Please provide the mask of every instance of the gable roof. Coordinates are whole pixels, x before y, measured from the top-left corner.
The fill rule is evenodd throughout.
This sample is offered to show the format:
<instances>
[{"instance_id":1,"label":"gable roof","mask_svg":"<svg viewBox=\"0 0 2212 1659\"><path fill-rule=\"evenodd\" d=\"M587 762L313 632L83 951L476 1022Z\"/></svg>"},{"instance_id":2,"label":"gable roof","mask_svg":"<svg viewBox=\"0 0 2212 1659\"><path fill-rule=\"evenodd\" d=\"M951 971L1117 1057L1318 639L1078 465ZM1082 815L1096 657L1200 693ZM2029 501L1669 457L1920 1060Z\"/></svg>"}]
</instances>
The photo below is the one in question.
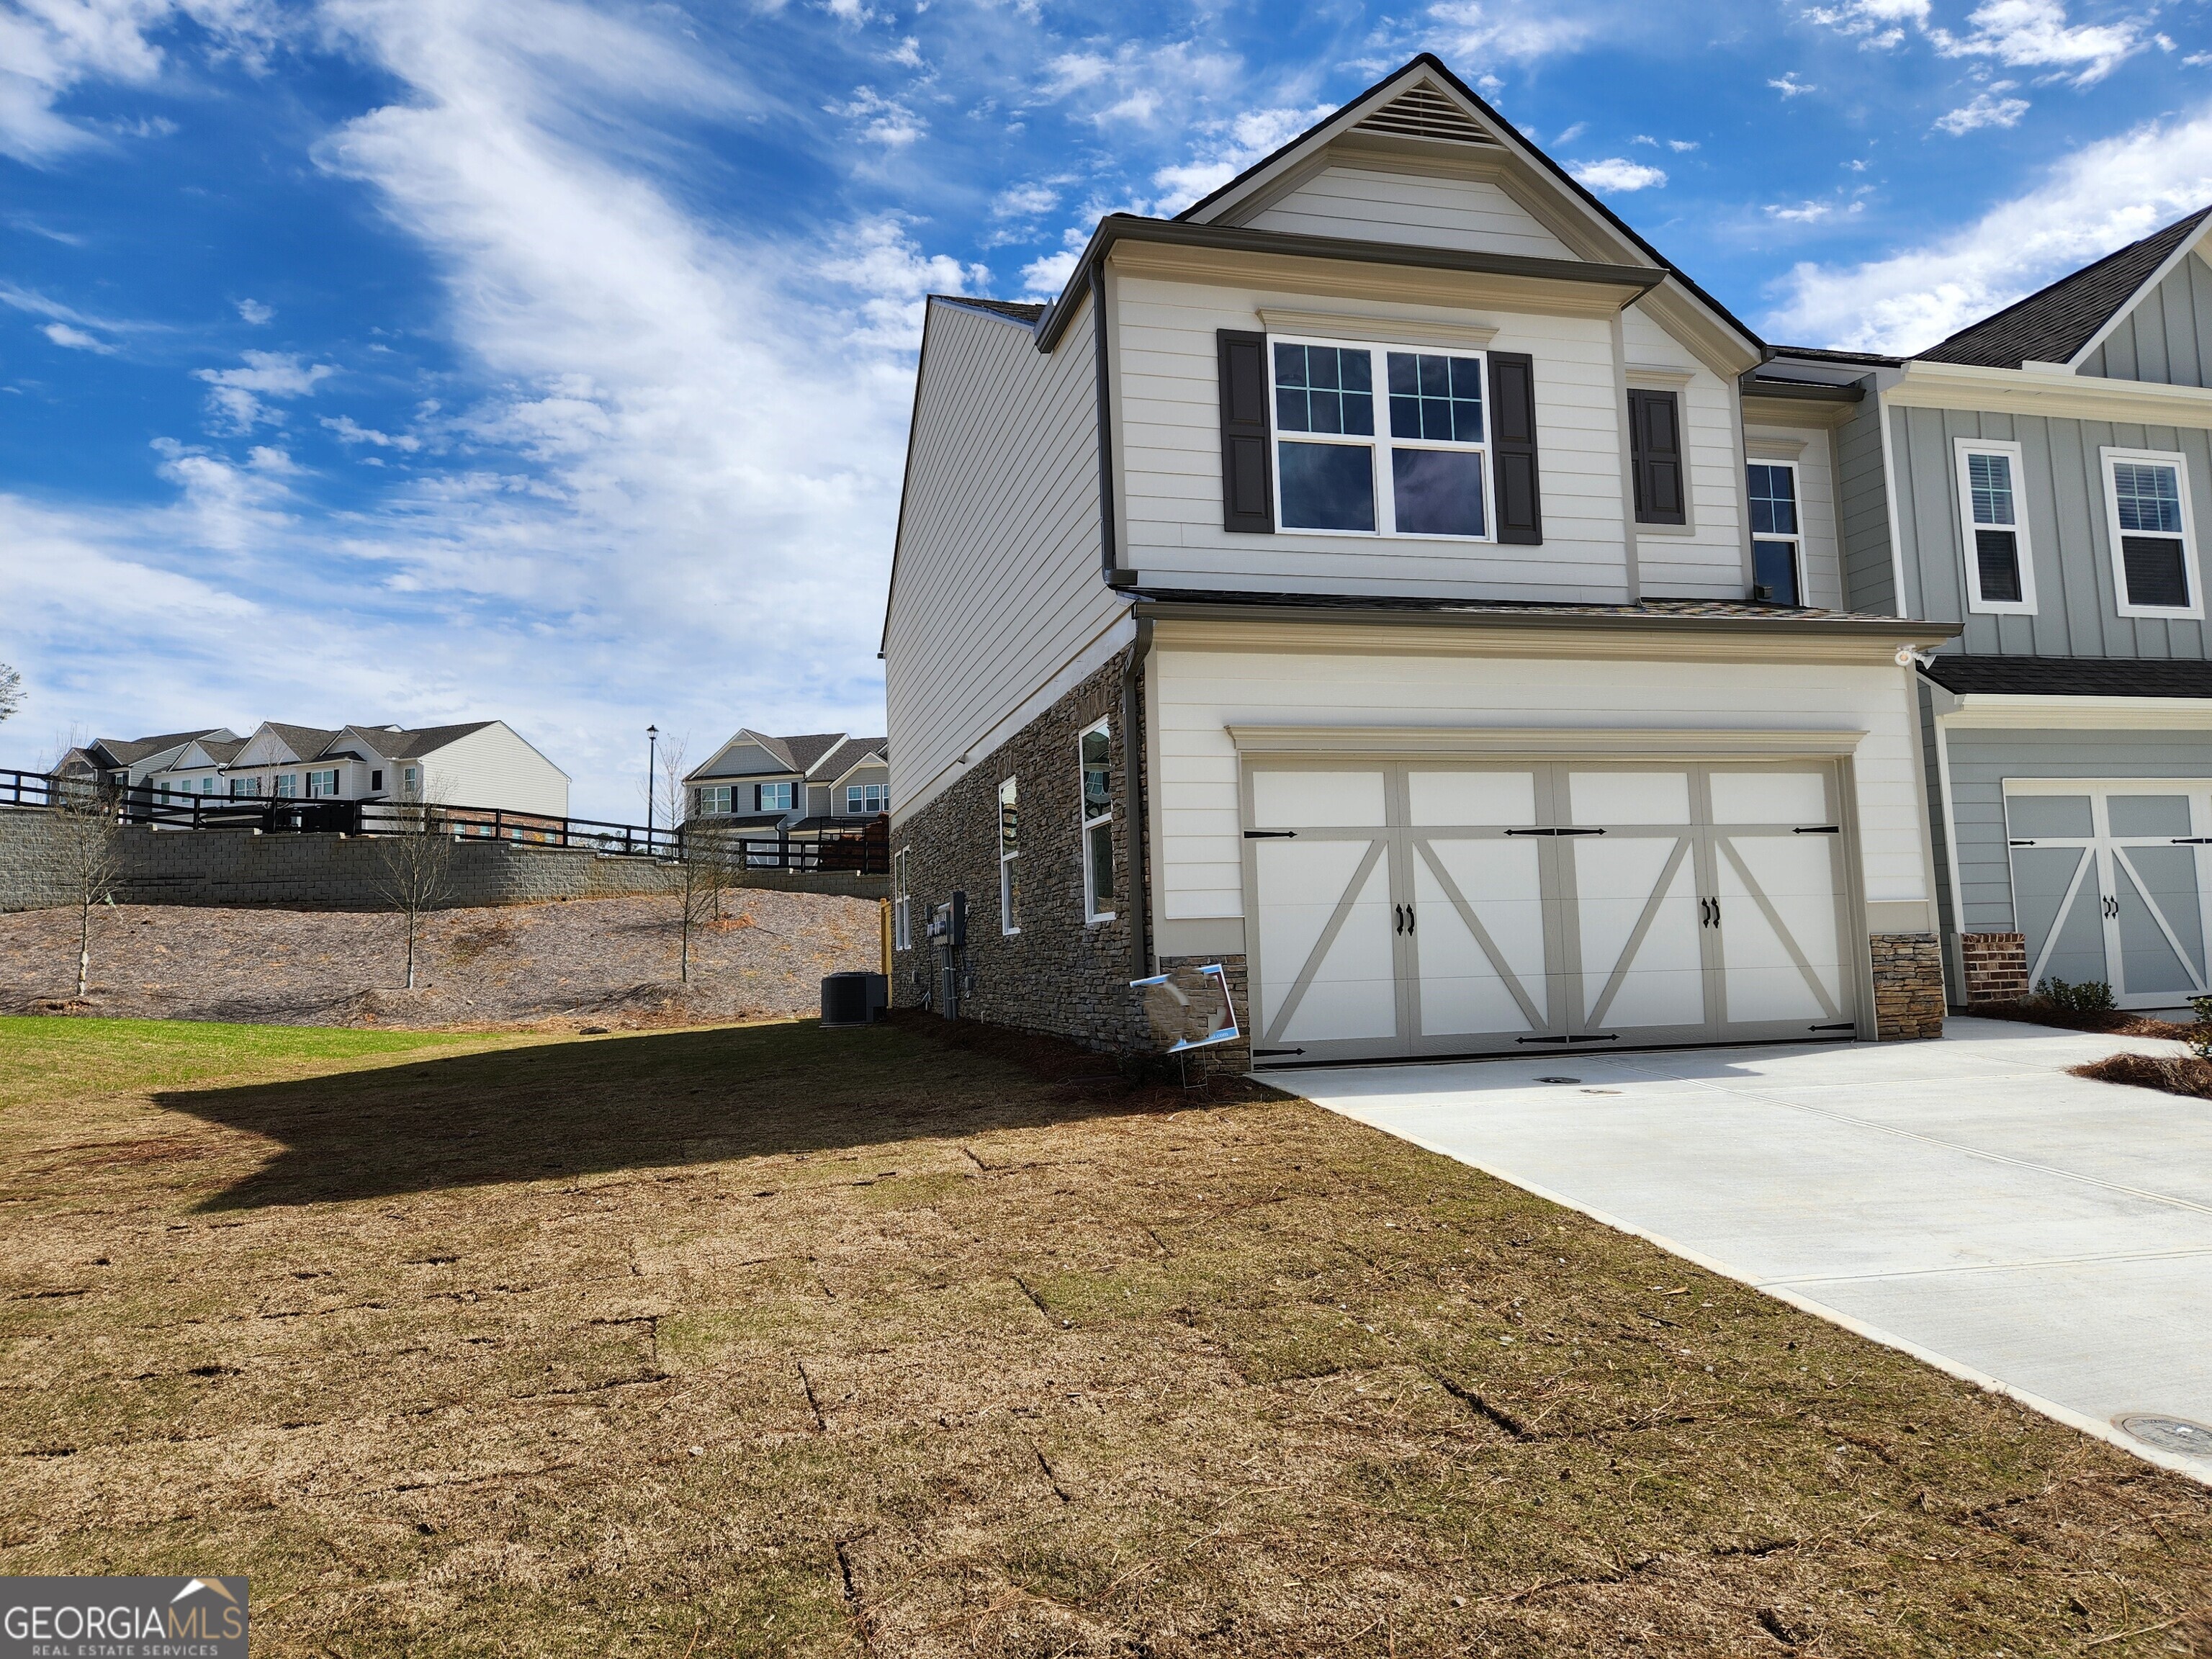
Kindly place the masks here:
<instances>
[{"instance_id":1,"label":"gable roof","mask_svg":"<svg viewBox=\"0 0 2212 1659\"><path fill-rule=\"evenodd\" d=\"M100 752L108 757L112 764L130 765L154 755L180 747L201 738L225 738L234 736L225 728L214 727L148 737L134 739L97 738L82 752Z\"/></svg>"},{"instance_id":2,"label":"gable roof","mask_svg":"<svg viewBox=\"0 0 2212 1659\"><path fill-rule=\"evenodd\" d=\"M2160 276L2170 261L2190 243L2212 212L2209 206L2085 266L1917 355L1920 360L2014 369L2028 362L2072 363L2106 326L2133 305L2138 295Z\"/></svg>"},{"instance_id":3,"label":"gable roof","mask_svg":"<svg viewBox=\"0 0 2212 1659\"><path fill-rule=\"evenodd\" d=\"M823 763L848 745L858 745L866 750L881 751L885 744L884 738L854 738L843 732L774 736L742 727L732 738L719 747L708 760L685 775L685 781L725 775L713 769L726 753L740 743L755 744L788 770L811 778Z\"/></svg>"},{"instance_id":4,"label":"gable roof","mask_svg":"<svg viewBox=\"0 0 2212 1659\"><path fill-rule=\"evenodd\" d=\"M931 301L970 308L1027 325L1034 325L1046 307L1041 303L1002 301L961 295L932 294L925 297Z\"/></svg>"},{"instance_id":5,"label":"gable roof","mask_svg":"<svg viewBox=\"0 0 2212 1659\"><path fill-rule=\"evenodd\" d=\"M1754 350L1764 350L1759 337L1694 282L1463 82L1434 53L1425 52L1348 100L1333 113L1175 216L1175 222L1210 223L1258 184L1284 170L1287 163L1350 131L1483 146L1503 150L1545 173L1570 198L1675 283ZM1054 309L1065 304L1084 268L1080 264Z\"/></svg>"},{"instance_id":6,"label":"gable roof","mask_svg":"<svg viewBox=\"0 0 2212 1659\"><path fill-rule=\"evenodd\" d=\"M374 743L379 751L388 759L416 758L499 722L486 720L394 732L369 728L349 728L360 736Z\"/></svg>"},{"instance_id":7,"label":"gable roof","mask_svg":"<svg viewBox=\"0 0 2212 1659\"><path fill-rule=\"evenodd\" d=\"M848 739L844 732L833 732L782 737L780 740L794 769L804 774L810 774L817 763Z\"/></svg>"}]
</instances>

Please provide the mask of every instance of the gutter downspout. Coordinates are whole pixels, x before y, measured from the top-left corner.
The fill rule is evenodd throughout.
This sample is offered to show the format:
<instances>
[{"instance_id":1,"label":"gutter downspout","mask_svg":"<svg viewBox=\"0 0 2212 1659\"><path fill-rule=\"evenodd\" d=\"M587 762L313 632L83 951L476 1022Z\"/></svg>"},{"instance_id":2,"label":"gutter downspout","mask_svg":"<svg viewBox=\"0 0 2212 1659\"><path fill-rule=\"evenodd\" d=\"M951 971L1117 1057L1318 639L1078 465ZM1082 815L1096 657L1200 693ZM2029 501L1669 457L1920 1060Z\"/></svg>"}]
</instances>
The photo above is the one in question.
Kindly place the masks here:
<instances>
[{"instance_id":1,"label":"gutter downspout","mask_svg":"<svg viewBox=\"0 0 2212 1659\"><path fill-rule=\"evenodd\" d=\"M1147 822L1142 810L1144 769L1141 733L1141 669L1153 645L1153 623L1150 618L1139 617L1135 622L1135 638L1122 674L1121 710L1124 755L1124 796L1127 830L1132 979L1147 978L1152 971L1146 854Z\"/></svg>"},{"instance_id":2,"label":"gutter downspout","mask_svg":"<svg viewBox=\"0 0 2212 1659\"><path fill-rule=\"evenodd\" d=\"M1104 264L1103 259L1093 263L1089 283L1094 322L1094 375L1097 403L1096 414L1099 479L1100 546L1102 576L1112 585L1118 564L1117 531L1115 510L1115 474L1112 435L1112 401L1109 366Z\"/></svg>"},{"instance_id":3,"label":"gutter downspout","mask_svg":"<svg viewBox=\"0 0 2212 1659\"><path fill-rule=\"evenodd\" d=\"M1948 719L1942 712L1931 707L1930 721L1935 732L1938 781L1944 829L1951 903L1950 937L1943 941L1947 960L1955 951L1960 1006L1967 1003L1963 954L1965 928L1956 817L1948 740ZM1939 938L1943 919L1938 911Z\"/></svg>"}]
</instances>

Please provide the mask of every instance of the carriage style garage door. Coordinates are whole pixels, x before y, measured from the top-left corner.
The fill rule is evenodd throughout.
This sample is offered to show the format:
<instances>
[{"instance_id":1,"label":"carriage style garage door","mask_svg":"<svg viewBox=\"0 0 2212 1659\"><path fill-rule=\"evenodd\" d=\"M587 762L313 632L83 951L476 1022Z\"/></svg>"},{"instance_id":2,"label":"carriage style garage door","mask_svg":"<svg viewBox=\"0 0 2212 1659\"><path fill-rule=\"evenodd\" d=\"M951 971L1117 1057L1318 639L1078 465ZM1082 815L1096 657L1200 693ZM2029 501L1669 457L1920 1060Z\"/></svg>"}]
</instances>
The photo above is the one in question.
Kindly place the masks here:
<instances>
[{"instance_id":1,"label":"carriage style garage door","mask_svg":"<svg viewBox=\"0 0 2212 1659\"><path fill-rule=\"evenodd\" d=\"M2008 780L2005 805L2016 922L2025 939L2031 986L2048 978L2109 984L2122 1007L2177 1006L2207 992L2206 938L2212 930L2212 880L2207 880L2207 856L2212 854L2212 796L2203 784L2189 781L2103 782Z\"/></svg>"},{"instance_id":2,"label":"carriage style garage door","mask_svg":"<svg viewBox=\"0 0 2212 1659\"><path fill-rule=\"evenodd\" d=\"M1852 1035L1857 1018L1838 776L1832 765L1810 762L1652 767L1577 763L1454 763L1255 761L1246 775L1246 878L1258 942L1250 959L1257 1057L1309 1060Z\"/></svg>"}]
</instances>

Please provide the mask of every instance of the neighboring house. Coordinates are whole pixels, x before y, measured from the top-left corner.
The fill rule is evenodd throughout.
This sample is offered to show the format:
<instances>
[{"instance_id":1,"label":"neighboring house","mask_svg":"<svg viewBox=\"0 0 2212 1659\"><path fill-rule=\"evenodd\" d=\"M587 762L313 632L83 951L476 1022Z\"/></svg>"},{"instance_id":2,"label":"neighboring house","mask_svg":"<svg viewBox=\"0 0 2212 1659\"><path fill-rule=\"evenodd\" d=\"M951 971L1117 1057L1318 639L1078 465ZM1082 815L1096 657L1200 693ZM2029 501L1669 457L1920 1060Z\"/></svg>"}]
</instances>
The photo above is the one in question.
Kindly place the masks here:
<instances>
[{"instance_id":1,"label":"neighboring house","mask_svg":"<svg viewBox=\"0 0 2212 1659\"><path fill-rule=\"evenodd\" d=\"M195 740L206 739L219 743L240 741L236 733L222 728L206 728L133 739L103 738L70 748L54 769L55 776L96 779L104 783L125 787L141 784L151 775L169 767Z\"/></svg>"},{"instance_id":2,"label":"neighboring house","mask_svg":"<svg viewBox=\"0 0 2212 1659\"><path fill-rule=\"evenodd\" d=\"M753 834L807 837L854 832L889 811L889 770L885 739L830 733L775 737L742 728L702 764L684 776L685 817Z\"/></svg>"},{"instance_id":3,"label":"neighboring house","mask_svg":"<svg viewBox=\"0 0 2212 1659\"><path fill-rule=\"evenodd\" d=\"M1947 953L1954 1002L2017 994L2045 978L2109 983L2123 1007L2176 1006L2208 990L2208 934L2212 934L2212 659L2207 647L2204 552L2212 502L2212 210L2196 212L1906 360L1784 352L1761 373L1859 377L1872 392L1838 428L1850 505L1847 601L1963 628L1920 673Z\"/></svg>"},{"instance_id":4,"label":"neighboring house","mask_svg":"<svg viewBox=\"0 0 2212 1659\"><path fill-rule=\"evenodd\" d=\"M1867 405L1863 365L1767 378L1764 343L1425 53L1171 221L1108 216L1049 307L936 295L929 301L884 635L893 805L895 999L1121 1049L1154 1045L1129 981L1174 965L1224 964L1260 1058L1298 1061L1737 1039L1932 1035L1943 1014L1928 804L1910 663L1958 629L1847 608L1855 526L1842 433Z\"/></svg>"},{"instance_id":5,"label":"neighboring house","mask_svg":"<svg viewBox=\"0 0 2212 1659\"><path fill-rule=\"evenodd\" d=\"M226 732L199 737L183 745L165 765L134 781L171 799L191 796L384 801L416 797L455 805L559 817L567 816L569 777L501 720L415 729L362 724L331 730L265 721L245 739Z\"/></svg>"}]
</instances>

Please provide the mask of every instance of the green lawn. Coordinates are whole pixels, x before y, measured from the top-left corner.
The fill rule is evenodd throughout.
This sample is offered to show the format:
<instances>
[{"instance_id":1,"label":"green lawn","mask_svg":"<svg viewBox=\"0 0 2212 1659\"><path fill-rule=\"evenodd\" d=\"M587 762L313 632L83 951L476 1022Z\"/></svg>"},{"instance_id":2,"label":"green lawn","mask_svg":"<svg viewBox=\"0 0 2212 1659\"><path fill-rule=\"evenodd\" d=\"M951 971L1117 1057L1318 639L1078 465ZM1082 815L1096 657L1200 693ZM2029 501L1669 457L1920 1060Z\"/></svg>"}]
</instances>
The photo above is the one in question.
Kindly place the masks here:
<instances>
[{"instance_id":1,"label":"green lawn","mask_svg":"<svg viewBox=\"0 0 2212 1659\"><path fill-rule=\"evenodd\" d=\"M1298 1102L1237 1085L1213 1096L1124 1087L1097 1058L922 1022L842 1032L795 1024L574 1040L58 1020L0 1024L10 1094L0 1118L1 1334L0 1572L248 1572L258 1655L1052 1655L2186 1654L2212 1644L2212 1492L1497 1182Z\"/></svg>"}]
</instances>

